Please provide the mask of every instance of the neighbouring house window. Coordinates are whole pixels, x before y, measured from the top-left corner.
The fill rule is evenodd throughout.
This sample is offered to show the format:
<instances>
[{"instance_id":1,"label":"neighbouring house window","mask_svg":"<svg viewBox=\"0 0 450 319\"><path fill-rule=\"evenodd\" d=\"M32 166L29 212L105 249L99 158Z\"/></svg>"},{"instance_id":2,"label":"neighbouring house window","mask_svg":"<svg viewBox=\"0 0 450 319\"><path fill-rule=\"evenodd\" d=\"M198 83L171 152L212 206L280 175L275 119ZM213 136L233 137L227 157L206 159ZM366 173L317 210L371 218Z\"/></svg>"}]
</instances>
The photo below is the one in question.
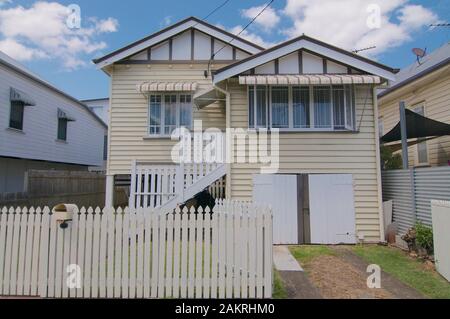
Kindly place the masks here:
<instances>
[{"instance_id":1,"label":"neighbouring house window","mask_svg":"<svg viewBox=\"0 0 450 319\"><path fill-rule=\"evenodd\" d=\"M417 157L418 155L418 163L421 164L428 164L428 152L426 138L418 138L417 150L418 152ZM424 116L425 114L424 110L424 106L419 106L414 109L414 113L415 112L420 115Z\"/></svg>"},{"instance_id":2,"label":"neighbouring house window","mask_svg":"<svg viewBox=\"0 0 450 319\"><path fill-rule=\"evenodd\" d=\"M352 86L348 85L338 85L336 86L267 86L249 86L249 109L249 127L254 128L263 127L278 128L282 130L354 130L354 99ZM265 120L270 113L270 121Z\"/></svg>"},{"instance_id":3,"label":"neighbouring house window","mask_svg":"<svg viewBox=\"0 0 450 319\"><path fill-rule=\"evenodd\" d=\"M158 135L169 136L176 128L183 127L190 129L192 126L192 96L185 94L165 94L161 95L151 95L149 102L149 135Z\"/></svg>"},{"instance_id":4,"label":"neighbouring house window","mask_svg":"<svg viewBox=\"0 0 450 319\"><path fill-rule=\"evenodd\" d=\"M24 103L17 101L11 101L10 116L9 127L15 129L19 130L23 130L24 109Z\"/></svg>"},{"instance_id":5,"label":"neighbouring house window","mask_svg":"<svg viewBox=\"0 0 450 319\"><path fill-rule=\"evenodd\" d=\"M108 137L106 134L104 137L103 154L103 160L105 161L107 160L108 146Z\"/></svg>"},{"instance_id":6,"label":"neighbouring house window","mask_svg":"<svg viewBox=\"0 0 450 319\"><path fill-rule=\"evenodd\" d=\"M67 119L61 118L59 118L58 121L58 128L57 139L62 141L66 141L67 139Z\"/></svg>"}]
</instances>

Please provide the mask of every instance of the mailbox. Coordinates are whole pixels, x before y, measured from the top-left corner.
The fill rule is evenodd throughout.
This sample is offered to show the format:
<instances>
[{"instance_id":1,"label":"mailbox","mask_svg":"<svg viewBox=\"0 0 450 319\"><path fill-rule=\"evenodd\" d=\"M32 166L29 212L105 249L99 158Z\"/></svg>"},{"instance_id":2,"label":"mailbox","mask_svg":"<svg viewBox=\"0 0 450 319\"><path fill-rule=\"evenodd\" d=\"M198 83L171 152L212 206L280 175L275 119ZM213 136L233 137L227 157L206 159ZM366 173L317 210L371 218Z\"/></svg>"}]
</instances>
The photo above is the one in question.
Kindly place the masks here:
<instances>
[{"instance_id":1,"label":"mailbox","mask_svg":"<svg viewBox=\"0 0 450 319\"><path fill-rule=\"evenodd\" d=\"M73 219L73 215L78 209L77 205L71 204L60 204L55 206L52 210L53 217L60 226L62 229L66 229L68 226L68 222L72 221Z\"/></svg>"}]
</instances>

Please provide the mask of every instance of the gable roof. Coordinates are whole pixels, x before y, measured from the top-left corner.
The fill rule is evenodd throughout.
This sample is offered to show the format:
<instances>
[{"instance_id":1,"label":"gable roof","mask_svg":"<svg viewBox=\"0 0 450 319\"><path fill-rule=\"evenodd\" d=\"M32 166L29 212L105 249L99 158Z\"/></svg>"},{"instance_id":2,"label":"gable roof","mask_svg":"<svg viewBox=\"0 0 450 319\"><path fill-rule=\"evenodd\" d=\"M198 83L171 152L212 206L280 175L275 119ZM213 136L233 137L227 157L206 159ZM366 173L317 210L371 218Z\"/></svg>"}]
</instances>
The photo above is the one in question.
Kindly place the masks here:
<instances>
[{"instance_id":1,"label":"gable roof","mask_svg":"<svg viewBox=\"0 0 450 319\"><path fill-rule=\"evenodd\" d=\"M232 45L242 50L251 54L255 54L265 49L249 41L234 35L222 29L201 20L195 17L189 17L179 22L128 45L93 61L100 68L102 68L113 63L135 54L147 48L162 42L187 30L193 28L216 38L226 43L230 42L234 38Z\"/></svg>"},{"instance_id":2,"label":"gable roof","mask_svg":"<svg viewBox=\"0 0 450 319\"><path fill-rule=\"evenodd\" d=\"M89 108L89 107L77 99L62 91L29 70L24 66L12 58L1 51L0 52L0 64L2 64L16 72L21 74L34 81L44 86L58 94L59 94L68 99L76 103L86 110L88 113L104 127L107 128L103 121L93 112Z\"/></svg>"},{"instance_id":3,"label":"gable roof","mask_svg":"<svg viewBox=\"0 0 450 319\"><path fill-rule=\"evenodd\" d=\"M394 80L394 75L398 70L340 48L310 37L305 35L292 39L253 55L247 58L227 66L217 71L214 77L214 84L251 69L269 62L273 60L287 55L293 52L304 49L342 63L381 77L390 80Z\"/></svg>"},{"instance_id":4,"label":"gable roof","mask_svg":"<svg viewBox=\"0 0 450 319\"><path fill-rule=\"evenodd\" d=\"M390 82L390 87L387 89L382 91L378 96L380 98L385 96L392 92L425 76L449 64L450 64L450 41L435 51L424 57L421 61L420 65L416 62L406 67L400 71L397 75L395 80Z\"/></svg>"}]
</instances>

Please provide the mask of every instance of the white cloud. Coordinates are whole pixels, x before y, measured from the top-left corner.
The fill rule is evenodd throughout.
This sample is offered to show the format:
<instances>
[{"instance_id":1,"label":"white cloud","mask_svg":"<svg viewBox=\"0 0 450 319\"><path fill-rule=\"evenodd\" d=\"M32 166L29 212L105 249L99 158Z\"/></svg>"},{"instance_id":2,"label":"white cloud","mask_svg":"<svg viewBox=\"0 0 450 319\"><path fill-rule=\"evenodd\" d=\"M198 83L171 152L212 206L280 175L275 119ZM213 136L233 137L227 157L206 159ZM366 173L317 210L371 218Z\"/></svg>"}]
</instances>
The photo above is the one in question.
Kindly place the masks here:
<instances>
[{"instance_id":1,"label":"white cloud","mask_svg":"<svg viewBox=\"0 0 450 319\"><path fill-rule=\"evenodd\" d=\"M265 48L268 48L274 45L276 44L268 41L265 41L261 36L254 33L250 32L247 30L244 31L238 36L253 43ZM219 24L215 25L219 28L226 30L231 33L235 35L236 35L242 31L244 27L240 25L235 26L231 28L227 28L222 25Z\"/></svg>"},{"instance_id":2,"label":"white cloud","mask_svg":"<svg viewBox=\"0 0 450 319\"><path fill-rule=\"evenodd\" d=\"M287 0L283 13L292 20L293 24L290 28L281 31L290 38L304 34L308 35L349 50L357 48L376 46L375 50L366 51L365 54L375 55L391 48L399 46L412 39L413 34L423 27L438 20L437 15L430 10L420 5L411 5L408 0L319 0L315 1L303 0ZM380 29L369 28L367 21L371 13L367 11L369 4L377 4L380 9Z\"/></svg>"},{"instance_id":3,"label":"white cloud","mask_svg":"<svg viewBox=\"0 0 450 319\"><path fill-rule=\"evenodd\" d=\"M39 1L27 8L20 6L0 9L0 49L17 60L23 61L46 58L59 60L65 69L71 70L87 65L91 55L107 47L105 42L98 40L99 35L118 31L118 21L112 18L103 19L93 18L85 18L81 11L81 29L70 29L66 23L69 12L67 7L56 2Z\"/></svg>"},{"instance_id":4,"label":"white cloud","mask_svg":"<svg viewBox=\"0 0 450 319\"><path fill-rule=\"evenodd\" d=\"M267 32L271 31L273 28L277 26L280 21L280 18L275 10L271 7L267 7L265 11L254 21L255 25L261 28ZM262 6L252 7L248 9L241 10L241 15L246 18L253 19L264 9L265 5Z\"/></svg>"}]
</instances>

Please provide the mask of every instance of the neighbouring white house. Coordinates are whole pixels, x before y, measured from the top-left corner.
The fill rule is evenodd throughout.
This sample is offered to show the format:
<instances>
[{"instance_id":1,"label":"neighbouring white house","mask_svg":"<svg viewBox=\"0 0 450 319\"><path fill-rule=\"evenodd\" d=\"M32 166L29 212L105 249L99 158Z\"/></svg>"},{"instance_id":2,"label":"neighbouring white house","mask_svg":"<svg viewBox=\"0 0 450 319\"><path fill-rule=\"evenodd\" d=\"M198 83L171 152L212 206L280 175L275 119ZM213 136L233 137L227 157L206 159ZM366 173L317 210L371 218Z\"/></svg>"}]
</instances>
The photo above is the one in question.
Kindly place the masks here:
<instances>
[{"instance_id":1,"label":"neighbouring white house","mask_svg":"<svg viewBox=\"0 0 450 319\"><path fill-rule=\"evenodd\" d=\"M227 198L272 205L274 218L274 243L279 244L313 243L328 244L384 241L379 143L377 92L377 87L395 78L397 70L304 35L266 49L194 17L190 17L94 61L98 68L110 75L111 91L107 173L106 206L111 206L114 186L128 176L130 183L130 207L151 206L169 210L188 201L205 189L210 189L225 178ZM222 132L238 129L248 135L236 145L228 138L225 145L232 161L220 162L197 161L176 163L172 158L174 148L180 141L171 139L171 134L177 127L192 130L198 121L202 121L203 131L214 128ZM266 174L260 169L267 165L247 156L252 148L249 141L253 138L260 138L268 132L271 140L266 151L279 160L278 172Z\"/></svg>"},{"instance_id":2,"label":"neighbouring white house","mask_svg":"<svg viewBox=\"0 0 450 319\"><path fill-rule=\"evenodd\" d=\"M110 103L109 98L99 98L97 99L93 99L81 100L81 102L88 106L90 110L94 112L106 125L108 125L109 119L109 109Z\"/></svg>"},{"instance_id":3,"label":"neighbouring white house","mask_svg":"<svg viewBox=\"0 0 450 319\"><path fill-rule=\"evenodd\" d=\"M60 90L30 71L13 59L0 51L0 193L25 192L25 179L27 170L86 170L90 167L100 167L104 165L104 144L108 126L84 104Z\"/></svg>"}]
</instances>

